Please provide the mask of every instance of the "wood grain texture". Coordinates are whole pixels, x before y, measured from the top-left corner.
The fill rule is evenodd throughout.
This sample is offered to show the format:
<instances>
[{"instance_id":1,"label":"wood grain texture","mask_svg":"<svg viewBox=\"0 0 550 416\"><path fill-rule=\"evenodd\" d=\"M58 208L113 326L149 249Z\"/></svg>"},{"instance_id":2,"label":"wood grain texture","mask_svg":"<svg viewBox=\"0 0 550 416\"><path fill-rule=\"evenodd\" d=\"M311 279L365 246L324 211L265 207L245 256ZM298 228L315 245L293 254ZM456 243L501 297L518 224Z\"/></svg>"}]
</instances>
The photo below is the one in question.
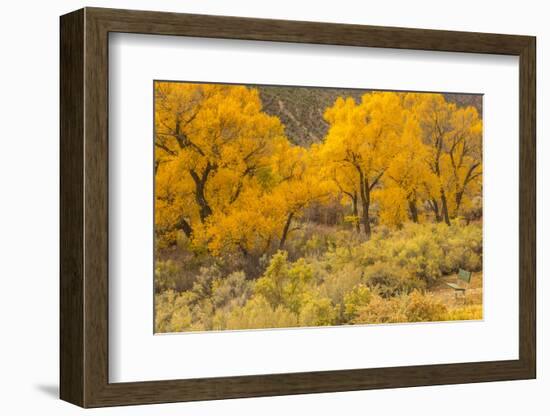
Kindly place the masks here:
<instances>
[{"instance_id":1,"label":"wood grain texture","mask_svg":"<svg viewBox=\"0 0 550 416\"><path fill-rule=\"evenodd\" d=\"M536 374L535 293L535 198L535 37L442 31L212 16L106 9L88 8L61 17L61 398L81 406L89 407L313 393L534 378ZM520 56L520 271L520 339L519 360L352 370L127 383L108 383L108 49L108 32L118 32L305 43L513 55Z\"/></svg>"},{"instance_id":2,"label":"wood grain texture","mask_svg":"<svg viewBox=\"0 0 550 416\"><path fill-rule=\"evenodd\" d=\"M408 49L514 55L518 54L529 42L530 37L468 32L446 31L343 24L234 17L109 9L87 8L86 11L108 31L117 32L216 38L240 39L287 42Z\"/></svg>"},{"instance_id":3,"label":"wood grain texture","mask_svg":"<svg viewBox=\"0 0 550 416\"><path fill-rule=\"evenodd\" d=\"M519 295L520 315L519 319L520 359L528 369L532 378L536 378L536 41L534 37L525 47L520 54L520 101L519 105L520 123L520 137L519 150L520 168L519 193L520 197L519 216L519 282L520 286Z\"/></svg>"},{"instance_id":4,"label":"wood grain texture","mask_svg":"<svg viewBox=\"0 0 550 416\"><path fill-rule=\"evenodd\" d=\"M60 398L79 405L84 405L83 379L85 372L83 359L84 337L83 324L84 320L83 309L84 297L83 282L83 244L84 240L83 217L84 213L82 208L84 192L83 182L84 160L83 155L84 121L84 80L83 76L84 62L84 11L78 11L61 19L60 26L60 144Z\"/></svg>"},{"instance_id":5,"label":"wood grain texture","mask_svg":"<svg viewBox=\"0 0 550 416\"><path fill-rule=\"evenodd\" d=\"M85 314L84 329L86 337L84 358L86 366L84 392L86 407L97 401L108 380L108 212L108 32L101 28L101 21L96 19L85 8L85 46L84 56L86 64L84 69L85 89L84 95L85 99L84 155L85 163L84 182L85 186L84 207L85 212L84 223L85 236L84 279L85 300L84 309Z\"/></svg>"}]
</instances>

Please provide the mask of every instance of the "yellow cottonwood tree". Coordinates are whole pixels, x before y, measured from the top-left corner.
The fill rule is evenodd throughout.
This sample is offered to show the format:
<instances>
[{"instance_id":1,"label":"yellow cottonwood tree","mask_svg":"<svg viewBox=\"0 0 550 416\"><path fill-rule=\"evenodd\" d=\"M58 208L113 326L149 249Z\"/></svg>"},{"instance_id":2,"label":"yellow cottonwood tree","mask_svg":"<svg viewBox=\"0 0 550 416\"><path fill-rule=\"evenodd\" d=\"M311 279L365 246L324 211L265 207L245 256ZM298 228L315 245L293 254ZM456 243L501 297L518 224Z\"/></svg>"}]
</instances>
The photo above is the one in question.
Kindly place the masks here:
<instances>
[{"instance_id":1,"label":"yellow cottonwood tree","mask_svg":"<svg viewBox=\"0 0 550 416\"><path fill-rule=\"evenodd\" d=\"M275 248L284 248L288 236L306 208L314 202L340 200L351 207L351 218L359 232L361 223L366 236L370 237L373 211L382 223L398 227L409 219L418 222L426 205L433 211L437 220L447 222L468 210L481 191L482 149L481 142L482 120L474 107L458 107L440 94L370 92L363 95L360 103L350 98L339 98L323 114L330 127L323 143L307 148L290 144L284 134L284 128L279 118L265 114L257 89L241 86L157 82L155 86L155 128L156 230L160 246L172 244L182 231L192 244L218 254L237 250L245 254L261 255Z\"/></svg>"},{"instance_id":2,"label":"yellow cottonwood tree","mask_svg":"<svg viewBox=\"0 0 550 416\"><path fill-rule=\"evenodd\" d=\"M375 199L380 203L380 221L389 225L400 225L410 219L414 222L419 223L419 205L430 196L425 190L432 188L437 179L430 170L426 161L429 155L429 149L422 141L420 127L413 113L408 115L401 139L398 144L399 148L389 165L383 180L383 186L375 195Z\"/></svg>"},{"instance_id":3,"label":"yellow cottonwood tree","mask_svg":"<svg viewBox=\"0 0 550 416\"><path fill-rule=\"evenodd\" d=\"M204 247L214 254L229 253L236 250L246 254L262 255L278 240L278 247L283 248L292 224L311 202L322 200L330 193L329 184L319 176L313 151L291 144L284 135L284 130L279 118L264 114L257 90L246 87L204 84L168 83L158 82L156 86L155 143L157 151L155 160L156 190L156 224L161 246L174 242L179 231L183 231L196 247Z\"/></svg>"},{"instance_id":4,"label":"yellow cottonwood tree","mask_svg":"<svg viewBox=\"0 0 550 416\"><path fill-rule=\"evenodd\" d=\"M265 192L259 187L248 186L242 192L242 197L224 211L215 211L203 224L199 224L194 231L193 241L200 246L206 246L211 253L215 255L230 254L237 251L245 255L251 255L258 257L267 252L283 227L285 215L284 207L280 206L276 197L271 193Z\"/></svg>"},{"instance_id":5,"label":"yellow cottonwood tree","mask_svg":"<svg viewBox=\"0 0 550 416\"><path fill-rule=\"evenodd\" d=\"M353 169L357 175L358 191L362 209L361 218L365 233L369 238L371 234L370 213L372 192L378 184L398 151L396 144L400 141L405 119L405 114L402 104L402 98L401 94L390 92L374 92L363 95L362 100L358 105L352 98L345 99L339 98L325 113L325 120L331 125L324 143L322 153L327 162L335 163L337 167L344 167Z\"/></svg>"},{"instance_id":6,"label":"yellow cottonwood tree","mask_svg":"<svg viewBox=\"0 0 550 416\"><path fill-rule=\"evenodd\" d=\"M480 184L482 168L482 121L475 107L458 108L456 104L448 102L442 94L411 93L406 96L405 105L409 110L418 119L423 143L428 147L428 156L426 161L436 181L426 188L430 190L431 195L428 201L438 221L444 221L450 225L450 219L459 215L459 211L462 205L469 205L472 196L480 191Z\"/></svg>"},{"instance_id":7,"label":"yellow cottonwood tree","mask_svg":"<svg viewBox=\"0 0 550 416\"><path fill-rule=\"evenodd\" d=\"M343 206L351 203L351 215L345 218L346 222L350 222L354 225L357 232L361 233L359 210L359 179L357 171L344 163L338 163L333 161L322 168L325 175L332 180L337 190L342 196L341 202Z\"/></svg>"},{"instance_id":8,"label":"yellow cottonwood tree","mask_svg":"<svg viewBox=\"0 0 550 416\"><path fill-rule=\"evenodd\" d=\"M453 132L449 140L447 153L449 162L451 166L453 190L452 210L453 216L458 216L463 205L470 206L472 197L480 193L481 189L482 161L482 122L477 111L474 107L460 108L454 112L451 122L453 126Z\"/></svg>"},{"instance_id":9,"label":"yellow cottonwood tree","mask_svg":"<svg viewBox=\"0 0 550 416\"><path fill-rule=\"evenodd\" d=\"M448 193L450 185L450 173L447 165L444 160L446 147L450 135L452 131L451 118L456 106L447 102L442 94L431 94L409 93L405 100L406 106L418 117L420 126L422 130L422 140L428 147L428 156L426 161L431 171L436 178L436 185L432 190L429 200L431 207L434 212L437 221L444 221L450 226L450 222Z\"/></svg>"},{"instance_id":10,"label":"yellow cottonwood tree","mask_svg":"<svg viewBox=\"0 0 550 416\"><path fill-rule=\"evenodd\" d=\"M334 191L332 184L322 173L319 156L319 148L313 145L310 150L287 143L280 143L273 159L273 170L276 174L277 183L273 190L273 195L277 204L284 209L285 215L284 225L281 231L279 241L279 248L283 249L288 236L291 231L292 221L299 218L304 209L314 202L324 202Z\"/></svg>"},{"instance_id":11,"label":"yellow cottonwood tree","mask_svg":"<svg viewBox=\"0 0 550 416\"><path fill-rule=\"evenodd\" d=\"M219 214L231 211L231 207L245 195L258 194L250 190L245 193L245 189L263 188L259 173L268 167L276 142L286 141L281 120L263 113L258 91L242 86L203 84L169 83L157 82L155 86L156 206L156 221L158 232L170 240L174 231L179 228L189 237L195 234L195 228L204 228L205 224L216 225L209 219L214 213Z\"/></svg>"}]
</instances>

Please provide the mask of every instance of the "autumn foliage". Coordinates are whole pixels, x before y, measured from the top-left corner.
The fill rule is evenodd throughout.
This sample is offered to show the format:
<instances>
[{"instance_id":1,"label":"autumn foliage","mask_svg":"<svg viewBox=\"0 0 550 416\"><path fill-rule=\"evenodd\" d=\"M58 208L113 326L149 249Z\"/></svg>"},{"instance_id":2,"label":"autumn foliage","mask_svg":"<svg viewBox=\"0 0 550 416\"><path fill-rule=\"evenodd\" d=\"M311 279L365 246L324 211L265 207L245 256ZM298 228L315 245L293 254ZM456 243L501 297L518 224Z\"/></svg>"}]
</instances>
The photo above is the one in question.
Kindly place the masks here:
<instances>
[{"instance_id":1,"label":"autumn foliage","mask_svg":"<svg viewBox=\"0 0 550 416\"><path fill-rule=\"evenodd\" d=\"M454 313L427 291L437 278L454 273L458 267L481 268L481 234L470 237L480 229L482 173L482 121L478 109L448 101L442 94L382 92L365 92L360 101L350 97L340 97L323 110L321 122L328 123L326 138L307 147L292 143L285 135L285 127L277 116L265 113L259 90L245 86L159 82L155 84L155 193L156 279L156 328L162 332L201 329L235 329L452 319L467 316L479 316L480 310ZM392 242L382 250L389 258L363 264L356 262L374 247ZM422 233L432 234L422 247L406 247ZM449 240L436 238L444 234Z\"/></svg>"}]
</instances>

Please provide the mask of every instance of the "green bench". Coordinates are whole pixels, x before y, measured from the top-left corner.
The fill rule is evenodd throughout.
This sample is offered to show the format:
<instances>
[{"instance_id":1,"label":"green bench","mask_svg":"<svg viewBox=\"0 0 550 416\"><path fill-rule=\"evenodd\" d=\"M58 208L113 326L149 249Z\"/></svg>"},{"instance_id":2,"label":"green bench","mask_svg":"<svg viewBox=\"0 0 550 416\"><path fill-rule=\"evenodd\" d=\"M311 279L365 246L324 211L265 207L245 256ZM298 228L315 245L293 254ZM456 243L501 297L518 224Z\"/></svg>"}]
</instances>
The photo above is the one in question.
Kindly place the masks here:
<instances>
[{"instance_id":1,"label":"green bench","mask_svg":"<svg viewBox=\"0 0 550 416\"><path fill-rule=\"evenodd\" d=\"M462 269L459 269L459 271L457 275L457 279L456 283L449 282L445 282L445 284L453 289L456 297L458 294L462 294L465 297L466 287L459 284L460 280L468 284L470 283L471 279L473 273Z\"/></svg>"}]
</instances>

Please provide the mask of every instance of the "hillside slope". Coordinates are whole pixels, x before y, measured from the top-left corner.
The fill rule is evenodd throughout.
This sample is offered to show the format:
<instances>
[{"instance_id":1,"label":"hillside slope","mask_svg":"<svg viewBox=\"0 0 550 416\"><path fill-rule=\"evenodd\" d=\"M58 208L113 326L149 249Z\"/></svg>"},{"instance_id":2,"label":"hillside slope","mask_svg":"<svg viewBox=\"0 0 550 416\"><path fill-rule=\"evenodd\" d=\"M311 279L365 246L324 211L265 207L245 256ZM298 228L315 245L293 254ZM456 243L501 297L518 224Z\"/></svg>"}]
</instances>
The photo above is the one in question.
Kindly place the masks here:
<instances>
[{"instance_id":1,"label":"hillside slope","mask_svg":"<svg viewBox=\"0 0 550 416\"><path fill-rule=\"evenodd\" d=\"M328 131L328 125L323 118L323 114L327 107L331 106L338 97L351 97L360 102L362 95L370 90L359 89L322 88L300 87L258 86L264 109L268 114L279 116L284 125L287 136L295 145L308 146L322 141ZM475 107L481 112L482 108L482 96L475 94L444 94L448 100L456 103L460 106L466 106L471 105Z\"/></svg>"}]
</instances>

